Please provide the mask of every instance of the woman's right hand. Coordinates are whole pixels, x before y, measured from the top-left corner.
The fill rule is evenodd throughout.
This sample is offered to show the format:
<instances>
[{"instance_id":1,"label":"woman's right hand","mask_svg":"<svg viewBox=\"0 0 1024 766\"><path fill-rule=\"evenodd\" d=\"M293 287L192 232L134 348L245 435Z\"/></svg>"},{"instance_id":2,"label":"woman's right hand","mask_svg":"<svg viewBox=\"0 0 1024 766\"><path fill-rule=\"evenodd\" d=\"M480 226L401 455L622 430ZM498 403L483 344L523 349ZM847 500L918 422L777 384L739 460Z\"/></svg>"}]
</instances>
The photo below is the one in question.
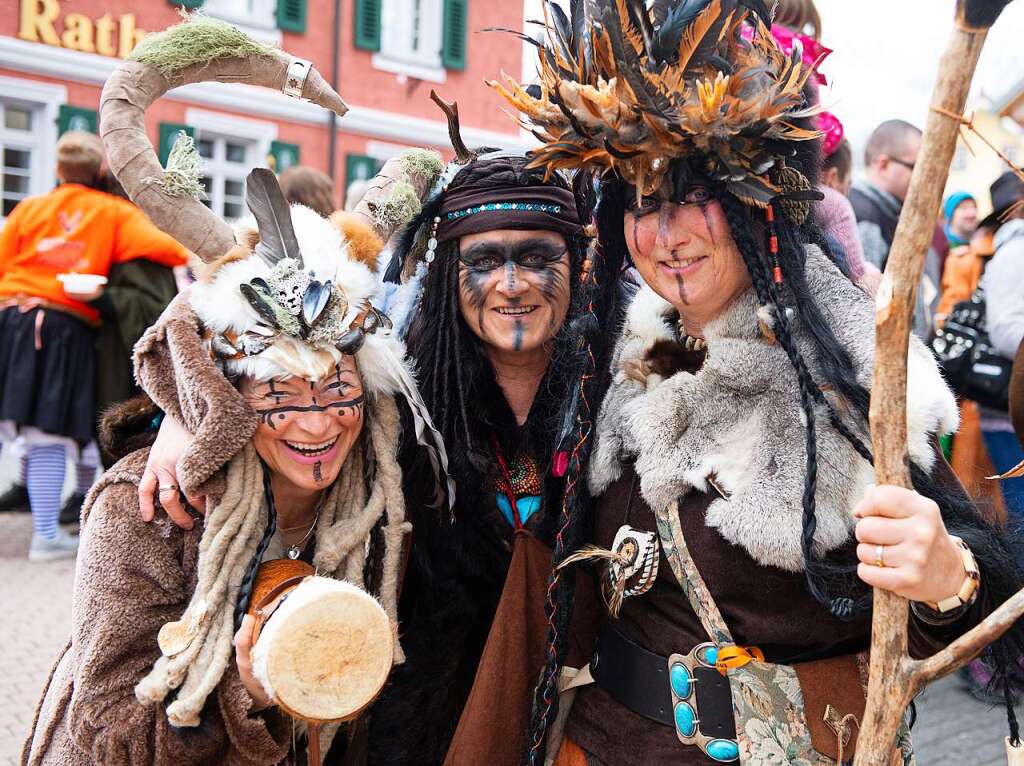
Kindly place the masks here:
<instances>
[{"instance_id":1,"label":"woman's right hand","mask_svg":"<svg viewBox=\"0 0 1024 766\"><path fill-rule=\"evenodd\" d=\"M192 529L194 520L183 505L177 477L177 462L191 444L193 437L183 426L167 414L161 422L157 437L150 450L145 470L138 488L140 513L143 522L151 522L155 516L155 507L158 502L174 523L184 529ZM188 504L201 512L205 511L205 497L188 497Z\"/></svg>"}]
</instances>

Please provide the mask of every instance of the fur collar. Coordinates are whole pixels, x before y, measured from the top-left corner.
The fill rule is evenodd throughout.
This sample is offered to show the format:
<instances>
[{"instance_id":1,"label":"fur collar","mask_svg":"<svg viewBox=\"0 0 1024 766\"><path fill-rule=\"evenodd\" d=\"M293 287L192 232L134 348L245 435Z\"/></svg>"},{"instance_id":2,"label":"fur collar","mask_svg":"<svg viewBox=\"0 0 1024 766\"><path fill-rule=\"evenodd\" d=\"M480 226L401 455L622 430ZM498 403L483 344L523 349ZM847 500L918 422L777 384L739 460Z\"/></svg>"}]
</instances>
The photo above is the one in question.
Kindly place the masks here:
<instances>
[{"instance_id":1,"label":"fur collar","mask_svg":"<svg viewBox=\"0 0 1024 766\"><path fill-rule=\"evenodd\" d=\"M758 321L771 325L773 317L757 304L752 288L704 330L709 354L698 373L677 372L664 379L644 366L644 383L625 372L646 360L655 343L675 340L669 321L672 307L644 285L631 304L612 362L613 380L598 418L596 443L588 474L592 493L599 494L621 475L621 461L635 458L643 496L652 509L661 509L691 489L709 491L709 476L725 496L710 503L706 521L727 540L742 547L759 563L793 571L801 571L802 498L805 470L805 428L796 376L782 347L763 338ZM829 423L825 408L818 406L815 415L818 463L816 552L821 555L848 541L854 524L850 512L874 477L872 468ZM807 247L807 282L838 339L852 356L860 384L870 387L874 338L874 308L872 300L838 271L818 248ZM934 463L932 436L956 430L958 418L956 403L928 350L912 336L909 369L908 427L910 455L928 471ZM809 337L796 321L797 342L817 381L821 379ZM832 399L841 415L843 406Z\"/></svg>"}]
</instances>

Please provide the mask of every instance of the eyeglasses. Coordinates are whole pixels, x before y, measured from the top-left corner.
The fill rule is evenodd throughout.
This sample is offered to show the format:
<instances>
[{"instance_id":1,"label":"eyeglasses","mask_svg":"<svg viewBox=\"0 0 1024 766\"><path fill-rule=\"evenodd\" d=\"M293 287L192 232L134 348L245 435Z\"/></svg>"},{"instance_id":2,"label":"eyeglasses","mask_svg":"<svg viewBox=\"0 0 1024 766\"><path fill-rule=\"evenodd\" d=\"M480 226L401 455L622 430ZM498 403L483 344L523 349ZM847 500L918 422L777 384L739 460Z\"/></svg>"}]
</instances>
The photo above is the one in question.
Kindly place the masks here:
<instances>
[{"instance_id":1,"label":"eyeglasses","mask_svg":"<svg viewBox=\"0 0 1024 766\"><path fill-rule=\"evenodd\" d=\"M916 163L911 163L901 159L893 157L889 157L890 161L906 168L912 172L914 170Z\"/></svg>"}]
</instances>

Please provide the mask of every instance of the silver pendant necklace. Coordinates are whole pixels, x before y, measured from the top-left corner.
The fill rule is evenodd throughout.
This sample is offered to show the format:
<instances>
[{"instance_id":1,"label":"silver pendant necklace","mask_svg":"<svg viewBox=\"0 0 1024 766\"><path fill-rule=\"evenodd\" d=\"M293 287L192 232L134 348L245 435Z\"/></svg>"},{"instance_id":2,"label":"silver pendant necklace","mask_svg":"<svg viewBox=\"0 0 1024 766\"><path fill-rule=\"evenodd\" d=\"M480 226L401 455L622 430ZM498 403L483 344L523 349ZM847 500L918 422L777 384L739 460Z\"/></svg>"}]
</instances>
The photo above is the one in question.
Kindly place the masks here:
<instances>
[{"instance_id":1,"label":"silver pendant necklace","mask_svg":"<svg viewBox=\"0 0 1024 766\"><path fill-rule=\"evenodd\" d=\"M294 544L287 548L286 555L289 559L293 560L298 559L302 552L307 541L315 529L319 519L321 506L318 506L315 517L309 529L303 537L298 543Z\"/></svg>"}]
</instances>

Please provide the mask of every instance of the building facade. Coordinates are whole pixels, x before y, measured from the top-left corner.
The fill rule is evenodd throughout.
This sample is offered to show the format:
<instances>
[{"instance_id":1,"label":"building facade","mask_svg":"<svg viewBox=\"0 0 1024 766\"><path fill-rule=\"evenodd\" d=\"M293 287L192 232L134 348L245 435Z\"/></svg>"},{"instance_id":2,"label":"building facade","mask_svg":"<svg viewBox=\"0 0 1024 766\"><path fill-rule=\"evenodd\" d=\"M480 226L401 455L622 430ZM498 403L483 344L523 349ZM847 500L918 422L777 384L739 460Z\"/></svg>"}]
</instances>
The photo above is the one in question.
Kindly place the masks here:
<instances>
[{"instance_id":1,"label":"building facade","mask_svg":"<svg viewBox=\"0 0 1024 766\"><path fill-rule=\"evenodd\" d=\"M1015 83L997 98L982 98L968 114L973 114L973 122L978 132L1008 160L1019 167L1024 165L1024 78ZM963 129L953 160L945 193L963 190L975 196L981 216L991 211L989 188L992 182L1007 169L1006 163L976 135Z\"/></svg>"},{"instance_id":2,"label":"building facade","mask_svg":"<svg viewBox=\"0 0 1024 766\"><path fill-rule=\"evenodd\" d=\"M233 23L255 37L313 62L352 108L335 124L321 107L259 88L237 84L202 83L176 88L147 112L147 132L163 158L180 129L193 135L203 159L209 206L229 219L243 213L243 179L250 168L265 164L279 171L299 163L332 174L341 195L351 181L370 177L381 163L408 146L435 147L450 155L447 122L428 96L433 88L447 101L458 101L463 135L469 146L523 147L527 139L481 80L506 72L520 73L524 46L512 35L482 31L489 28L523 29L523 3L488 0L115 0L6 0L11 11L0 16L0 216L6 216L19 200L54 188L54 146L61 132L72 129L97 130L97 106L104 80L145 34L178 23L182 5Z\"/></svg>"}]
</instances>

